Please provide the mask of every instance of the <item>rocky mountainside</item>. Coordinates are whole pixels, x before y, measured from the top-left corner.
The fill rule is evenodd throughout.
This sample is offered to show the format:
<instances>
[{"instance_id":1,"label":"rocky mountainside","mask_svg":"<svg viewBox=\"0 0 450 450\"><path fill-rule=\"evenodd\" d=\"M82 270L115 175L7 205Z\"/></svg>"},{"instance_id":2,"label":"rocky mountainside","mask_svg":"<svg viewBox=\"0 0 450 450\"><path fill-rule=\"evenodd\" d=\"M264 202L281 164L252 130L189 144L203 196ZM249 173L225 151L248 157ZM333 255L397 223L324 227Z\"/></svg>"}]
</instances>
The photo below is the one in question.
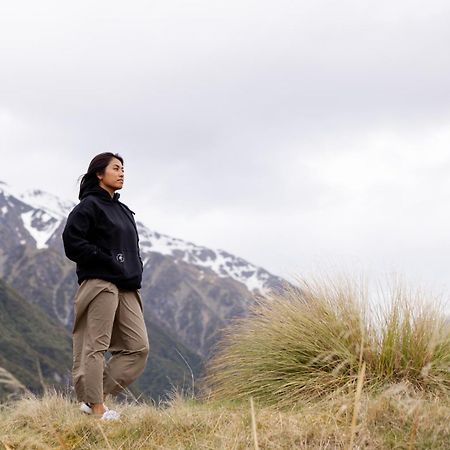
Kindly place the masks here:
<instances>
[{"instance_id":1,"label":"rocky mountainside","mask_svg":"<svg viewBox=\"0 0 450 450\"><path fill-rule=\"evenodd\" d=\"M68 331L60 323L51 321L49 317L36 305L30 305L15 291L0 280L0 368L4 378L0 382L0 399L13 392L17 389L22 390L24 386L36 392L42 389L44 383L61 384L67 383L70 377L71 358L71 338ZM11 380L18 381L11 384Z\"/></svg>"},{"instance_id":2,"label":"rocky mountainside","mask_svg":"<svg viewBox=\"0 0 450 450\"><path fill-rule=\"evenodd\" d=\"M144 262L143 286L141 291L147 320L170 332L189 349L205 358L211 351L220 331L231 318L245 314L249 303L253 301L255 295L267 293L271 289L279 289L286 281L238 257L221 250L214 250L159 233L148 228L140 221L137 212L136 217L139 232L142 258ZM0 181L0 276L19 292L28 302L38 304L52 317L70 329L73 318L73 296L78 286L75 273L75 264L65 257L61 237L67 215L76 203L36 189L22 192Z\"/></svg>"}]
</instances>

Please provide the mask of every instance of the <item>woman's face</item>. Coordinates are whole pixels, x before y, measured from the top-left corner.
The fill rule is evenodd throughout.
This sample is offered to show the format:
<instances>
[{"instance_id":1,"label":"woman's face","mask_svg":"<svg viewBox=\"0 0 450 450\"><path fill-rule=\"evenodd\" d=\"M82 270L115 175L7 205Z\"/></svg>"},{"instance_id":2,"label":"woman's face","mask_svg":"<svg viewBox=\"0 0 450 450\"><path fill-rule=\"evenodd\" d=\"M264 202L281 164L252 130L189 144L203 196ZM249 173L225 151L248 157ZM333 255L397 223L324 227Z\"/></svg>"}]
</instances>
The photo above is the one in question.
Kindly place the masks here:
<instances>
[{"instance_id":1,"label":"woman's face","mask_svg":"<svg viewBox=\"0 0 450 450\"><path fill-rule=\"evenodd\" d=\"M123 188L124 173L124 169L122 163L116 158L112 158L109 163L106 167L103 175L98 175L100 182L99 184L111 191L112 190L114 191Z\"/></svg>"}]
</instances>

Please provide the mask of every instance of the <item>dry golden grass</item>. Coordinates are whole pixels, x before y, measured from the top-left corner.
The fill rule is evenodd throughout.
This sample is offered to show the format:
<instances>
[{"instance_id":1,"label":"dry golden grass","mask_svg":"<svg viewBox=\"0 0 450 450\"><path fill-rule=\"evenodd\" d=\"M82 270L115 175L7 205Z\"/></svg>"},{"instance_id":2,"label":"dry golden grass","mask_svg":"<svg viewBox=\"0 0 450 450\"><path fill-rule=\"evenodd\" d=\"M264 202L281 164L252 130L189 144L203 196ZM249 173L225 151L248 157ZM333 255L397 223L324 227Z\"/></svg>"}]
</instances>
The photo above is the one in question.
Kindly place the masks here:
<instances>
[{"instance_id":1,"label":"dry golden grass","mask_svg":"<svg viewBox=\"0 0 450 450\"><path fill-rule=\"evenodd\" d=\"M368 395L363 391L358 401L357 419L352 427L355 396L332 398L327 400L299 405L293 410L281 410L268 406L263 406L254 401L254 419L250 402L202 402L176 396L167 404L158 406L150 404L108 404L121 412L123 418L118 422L104 422L79 412L77 403L68 396L51 392L40 398L26 397L16 402L2 406L0 413L0 448L7 450L14 449L115 449L294 449L348 449L353 438L353 448L379 449L384 448L447 449L450 441L450 401L416 392L412 387L405 384L397 384L376 395Z\"/></svg>"}]
</instances>

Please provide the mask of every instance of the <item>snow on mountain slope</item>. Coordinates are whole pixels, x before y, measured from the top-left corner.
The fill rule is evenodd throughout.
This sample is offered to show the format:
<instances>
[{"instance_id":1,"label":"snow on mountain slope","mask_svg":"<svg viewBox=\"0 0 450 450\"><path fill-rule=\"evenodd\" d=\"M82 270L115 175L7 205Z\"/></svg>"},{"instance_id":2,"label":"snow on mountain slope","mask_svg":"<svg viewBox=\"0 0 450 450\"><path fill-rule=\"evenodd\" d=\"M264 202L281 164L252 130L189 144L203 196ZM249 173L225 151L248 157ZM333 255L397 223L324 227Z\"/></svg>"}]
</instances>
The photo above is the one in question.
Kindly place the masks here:
<instances>
[{"instance_id":1,"label":"snow on mountain slope","mask_svg":"<svg viewBox=\"0 0 450 450\"><path fill-rule=\"evenodd\" d=\"M247 289L252 292L257 291L264 293L268 290L270 282L279 278L272 275L264 269L256 266L221 249L214 250L156 232L151 230L137 220L137 225L139 234L141 255L145 266L146 262L150 259L153 252L172 256L176 262L181 261L198 266L210 269L222 278L229 277L246 285ZM49 247L46 243L64 220L75 205L72 201L62 200L57 196L38 189L33 189L21 192L0 180L0 191L4 193L6 199L12 197L29 206L25 211L19 214L25 228L34 239L36 243L36 248L41 249ZM0 210L0 217L6 213L8 207L4 205ZM8 202L9 206L15 207L13 203Z\"/></svg>"},{"instance_id":2,"label":"snow on mountain slope","mask_svg":"<svg viewBox=\"0 0 450 450\"><path fill-rule=\"evenodd\" d=\"M55 195L38 189L29 189L22 192L16 188L4 182L0 181L0 191L2 191L8 196L12 196L31 206L36 209L40 209L44 210L53 217L65 218L69 211L76 205L72 201L66 200L62 200Z\"/></svg>"},{"instance_id":3,"label":"snow on mountain slope","mask_svg":"<svg viewBox=\"0 0 450 450\"><path fill-rule=\"evenodd\" d=\"M230 277L240 282L244 283L249 291L257 290L265 293L269 280L274 277L269 272L250 263L241 258L219 249L214 250L152 231L147 228L141 223L137 222L138 229L140 240L140 244L144 265L151 256L148 252L155 252L172 256L177 260L203 267L211 269L220 277Z\"/></svg>"},{"instance_id":4,"label":"snow on mountain slope","mask_svg":"<svg viewBox=\"0 0 450 450\"><path fill-rule=\"evenodd\" d=\"M38 189L32 189L21 192L14 187L4 182L0 181L0 191L4 196L7 204L2 206L2 217L6 215L9 206L14 208L14 203L10 201L11 197L21 202L27 206L26 210L20 213L20 216L24 227L36 242L36 247L39 249L47 248L46 243L59 226L62 221L74 205L74 203L69 201L63 201L56 196Z\"/></svg>"},{"instance_id":5,"label":"snow on mountain slope","mask_svg":"<svg viewBox=\"0 0 450 450\"><path fill-rule=\"evenodd\" d=\"M35 240L37 249L48 248L46 242L53 234L59 226L59 221L41 209L36 210L33 209L21 214L22 221L25 228Z\"/></svg>"},{"instance_id":6,"label":"snow on mountain slope","mask_svg":"<svg viewBox=\"0 0 450 450\"><path fill-rule=\"evenodd\" d=\"M20 195L19 199L31 206L35 208L44 210L53 217L66 218L71 209L75 206L75 203L68 201L64 201L54 195L38 189L34 189L32 190L28 190L21 194Z\"/></svg>"}]
</instances>

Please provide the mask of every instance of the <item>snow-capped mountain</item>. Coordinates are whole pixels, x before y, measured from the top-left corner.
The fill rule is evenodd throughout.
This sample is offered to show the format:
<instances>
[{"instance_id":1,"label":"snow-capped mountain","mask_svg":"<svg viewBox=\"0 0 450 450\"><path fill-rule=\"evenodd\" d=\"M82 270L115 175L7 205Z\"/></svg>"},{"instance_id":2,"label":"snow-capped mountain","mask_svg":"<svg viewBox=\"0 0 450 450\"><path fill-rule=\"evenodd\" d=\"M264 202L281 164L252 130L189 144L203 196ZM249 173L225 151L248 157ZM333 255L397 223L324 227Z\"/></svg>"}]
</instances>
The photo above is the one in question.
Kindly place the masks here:
<instances>
[{"instance_id":1,"label":"snow-capped mountain","mask_svg":"<svg viewBox=\"0 0 450 450\"><path fill-rule=\"evenodd\" d=\"M193 243L152 231L145 227L141 222L137 222L138 230L140 238L141 252L143 256L144 265L151 256L151 252L154 252L174 257L175 261L181 261L198 266L210 269L222 278L229 277L244 284L250 292L257 291L261 293L265 293L268 287L268 283L273 276L269 272L223 250L217 249L215 250L193 244Z\"/></svg>"},{"instance_id":2,"label":"snow-capped mountain","mask_svg":"<svg viewBox=\"0 0 450 450\"><path fill-rule=\"evenodd\" d=\"M140 240L140 250L144 265L149 261L153 252L173 257L176 262L181 261L207 269L211 269L216 275L222 278L231 278L245 285L250 292L266 293L273 283L275 277L267 271L221 249L211 249L153 231L137 219L137 224ZM10 207L17 211L17 201L21 202L20 218L23 226L35 243L36 249L44 249L49 247L49 242L55 232L65 220L75 203L69 200L64 200L53 194L37 189L32 189L22 192L6 183L0 181L0 197L2 193L4 197L3 204L0 198L0 218L5 218ZM26 240L22 238L21 243L25 244Z\"/></svg>"},{"instance_id":3,"label":"snow-capped mountain","mask_svg":"<svg viewBox=\"0 0 450 450\"><path fill-rule=\"evenodd\" d=\"M67 215L70 210L74 205L73 202L60 200L57 196L38 189L28 190L21 192L4 182L0 181L0 195L3 194L3 203L0 208L0 217L5 218L10 208L17 211L18 201L21 208L20 217L24 228L35 241L37 249L41 249L48 248L47 242L58 228L61 222ZM26 240L22 239L20 243L25 244Z\"/></svg>"}]
</instances>

